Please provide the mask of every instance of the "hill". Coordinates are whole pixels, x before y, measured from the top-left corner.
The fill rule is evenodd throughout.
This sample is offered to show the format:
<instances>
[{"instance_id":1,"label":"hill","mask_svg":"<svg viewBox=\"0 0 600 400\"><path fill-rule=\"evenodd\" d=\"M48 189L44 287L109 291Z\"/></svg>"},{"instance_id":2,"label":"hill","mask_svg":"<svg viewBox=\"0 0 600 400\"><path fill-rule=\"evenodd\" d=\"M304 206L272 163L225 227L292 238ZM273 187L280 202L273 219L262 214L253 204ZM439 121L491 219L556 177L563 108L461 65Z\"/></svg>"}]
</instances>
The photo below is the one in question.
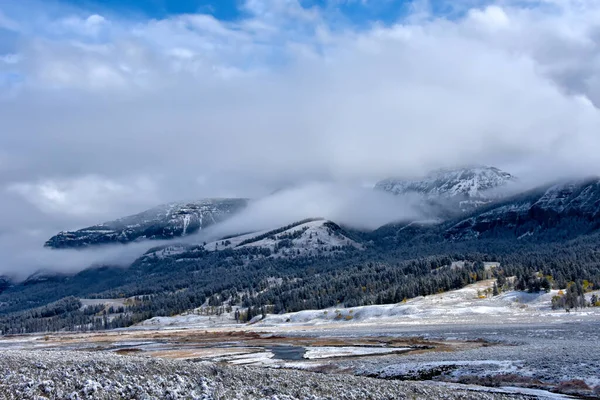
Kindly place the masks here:
<instances>
[{"instance_id":1,"label":"hill","mask_svg":"<svg viewBox=\"0 0 600 400\"><path fill-rule=\"evenodd\" d=\"M143 240L169 239L189 235L227 218L247 206L248 199L206 199L195 202L187 203L173 203L159 206L137 214L74 231L61 232L47 241L44 246L52 248L78 248L101 244L124 243Z\"/></svg>"}]
</instances>

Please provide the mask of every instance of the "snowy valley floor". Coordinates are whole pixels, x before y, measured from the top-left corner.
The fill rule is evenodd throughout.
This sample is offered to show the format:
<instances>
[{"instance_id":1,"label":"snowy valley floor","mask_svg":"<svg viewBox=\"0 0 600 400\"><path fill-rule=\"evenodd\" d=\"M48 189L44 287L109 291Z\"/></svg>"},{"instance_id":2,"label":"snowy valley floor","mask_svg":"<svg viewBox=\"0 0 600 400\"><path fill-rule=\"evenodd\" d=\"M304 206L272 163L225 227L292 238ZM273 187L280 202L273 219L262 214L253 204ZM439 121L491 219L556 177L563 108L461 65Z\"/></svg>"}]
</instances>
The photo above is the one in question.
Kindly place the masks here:
<instances>
[{"instance_id":1,"label":"snowy valley floor","mask_svg":"<svg viewBox=\"0 0 600 400\"><path fill-rule=\"evenodd\" d=\"M478 296L492 281L486 281L452 292L410 300L404 304L309 311L282 315L270 315L263 320L249 325L235 324L231 315L208 317L194 314L152 319L130 329L105 332L0 337L0 398L33 398L34 394L52 398L131 398L169 398L230 398L300 399L389 398L558 398L548 391L600 399L600 309L590 308L569 313L550 310L549 303L552 294L532 294L511 292L483 300ZM511 397L514 392L526 397Z\"/></svg>"}]
</instances>

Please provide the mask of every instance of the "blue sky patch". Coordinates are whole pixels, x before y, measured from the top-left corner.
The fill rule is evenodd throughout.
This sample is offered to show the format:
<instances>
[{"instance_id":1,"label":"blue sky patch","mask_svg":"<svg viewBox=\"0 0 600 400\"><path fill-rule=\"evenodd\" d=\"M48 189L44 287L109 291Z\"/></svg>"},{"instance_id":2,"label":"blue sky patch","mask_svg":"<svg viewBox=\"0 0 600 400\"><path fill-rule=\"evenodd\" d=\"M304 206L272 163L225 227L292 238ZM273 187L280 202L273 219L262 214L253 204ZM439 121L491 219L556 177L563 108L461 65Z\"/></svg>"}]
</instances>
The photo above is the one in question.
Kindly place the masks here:
<instances>
[{"instance_id":1,"label":"blue sky patch","mask_svg":"<svg viewBox=\"0 0 600 400\"><path fill-rule=\"evenodd\" d=\"M108 11L111 13L140 15L148 18L159 19L165 18L172 15L196 13L210 14L221 20L233 20L240 16L240 0L131 0L127 1L117 0L58 0L62 3L86 9L94 12L101 13Z\"/></svg>"}]
</instances>

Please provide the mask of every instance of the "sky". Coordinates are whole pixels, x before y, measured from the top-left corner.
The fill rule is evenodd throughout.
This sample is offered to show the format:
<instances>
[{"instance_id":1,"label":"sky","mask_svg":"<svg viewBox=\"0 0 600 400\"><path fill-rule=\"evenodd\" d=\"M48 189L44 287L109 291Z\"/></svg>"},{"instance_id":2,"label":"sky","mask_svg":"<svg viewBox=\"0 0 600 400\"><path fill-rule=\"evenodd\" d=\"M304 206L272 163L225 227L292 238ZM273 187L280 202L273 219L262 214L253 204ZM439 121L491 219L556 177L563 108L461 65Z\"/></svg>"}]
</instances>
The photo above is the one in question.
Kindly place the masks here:
<instances>
[{"instance_id":1,"label":"sky","mask_svg":"<svg viewBox=\"0 0 600 400\"><path fill-rule=\"evenodd\" d=\"M541 183L567 176L599 174L600 165L600 3L594 0L408 1L380 0L134 0L0 0L0 250L8 255L0 264L0 272L14 269L18 258L39 248L48 237L61 230L74 229L140 211L160 203L207 197L260 197L279 189L326 183L364 188L388 176L416 177L433 169L474 164L498 166L528 182Z\"/></svg>"}]
</instances>

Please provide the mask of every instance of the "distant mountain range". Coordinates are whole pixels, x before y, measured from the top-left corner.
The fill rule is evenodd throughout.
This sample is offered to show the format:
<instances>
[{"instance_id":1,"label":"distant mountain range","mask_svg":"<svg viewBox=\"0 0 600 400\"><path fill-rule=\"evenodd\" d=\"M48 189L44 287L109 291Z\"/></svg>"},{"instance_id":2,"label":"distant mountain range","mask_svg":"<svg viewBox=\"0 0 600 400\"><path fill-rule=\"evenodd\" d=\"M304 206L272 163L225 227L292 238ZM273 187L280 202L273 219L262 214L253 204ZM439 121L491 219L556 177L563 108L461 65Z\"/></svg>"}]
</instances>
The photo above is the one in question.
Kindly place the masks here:
<instances>
[{"instance_id":1,"label":"distant mountain range","mask_svg":"<svg viewBox=\"0 0 600 400\"><path fill-rule=\"evenodd\" d=\"M81 248L98 245L119 243L123 244L144 240L168 240L188 235L224 220L245 208L249 199L206 199L185 203L173 203L159 206L138 214L103 223L78 230L60 232L45 243L46 247L58 249L63 248ZM497 190L516 180L512 175L492 167L475 167L458 169L437 171L419 180L387 179L376 184L375 189L385 191L397 195L417 194L423 196L422 210L429 218L448 219L461 212L470 211L482 205L488 204L501 195Z\"/></svg>"},{"instance_id":2,"label":"distant mountain range","mask_svg":"<svg viewBox=\"0 0 600 400\"><path fill-rule=\"evenodd\" d=\"M78 230L61 232L47 241L44 246L52 248L80 248L93 245L119 243L123 244L146 239L159 239L164 240L189 235L225 219L246 207L248 199L207 199L186 203L173 203L159 206L135 215L129 216Z\"/></svg>"},{"instance_id":3,"label":"distant mountain range","mask_svg":"<svg viewBox=\"0 0 600 400\"><path fill-rule=\"evenodd\" d=\"M565 182L506 197L510 185L517 181L513 175L493 167L472 167L459 169L436 171L419 180L387 179L376 184L375 188L398 196L411 195L423 196L422 208L430 213L438 223L424 225L406 220L400 224L403 236L410 235L417 237L420 232L439 232L440 240L461 241L482 238L516 238L520 240L547 238L559 235L571 237L596 230L600 225L600 180L596 178ZM180 238L225 220L246 207L249 199L207 199L194 202L167 204L130 216L75 231L62 232L49 239L45 245L52 248L82 248L95 245L159 239L164 240ZM342 246L362 247L361 242L341 234L334 221L312 219L273 230L238 234L210 243L191 245L176 244L162 247L162 252L169 247L172 251L187 252L192 246L203 251L226 250L238 250L249 247L268 249L269 253L294 257L311 254L318 250L327 251ZM378 230L383 233L388 227Z\"/></svg>"}]
</instances>

